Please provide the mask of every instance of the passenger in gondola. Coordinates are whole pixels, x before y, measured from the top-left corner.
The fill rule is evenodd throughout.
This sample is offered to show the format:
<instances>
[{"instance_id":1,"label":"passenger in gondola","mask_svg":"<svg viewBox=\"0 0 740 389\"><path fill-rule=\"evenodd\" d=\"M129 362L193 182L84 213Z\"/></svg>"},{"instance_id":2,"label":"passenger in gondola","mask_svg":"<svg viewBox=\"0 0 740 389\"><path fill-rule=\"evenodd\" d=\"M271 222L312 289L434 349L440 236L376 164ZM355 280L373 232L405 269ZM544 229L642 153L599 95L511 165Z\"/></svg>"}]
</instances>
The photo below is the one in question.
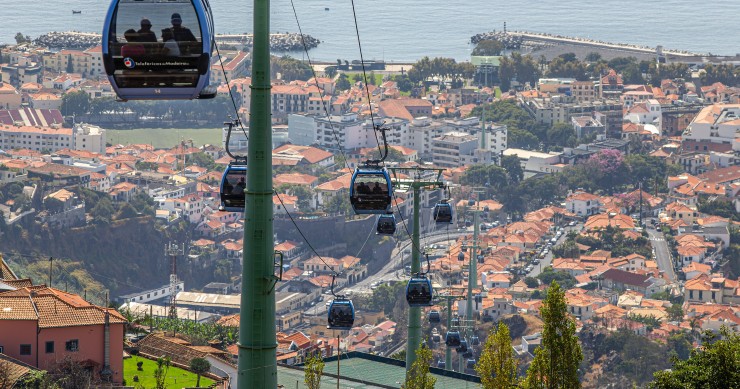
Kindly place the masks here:
<instances>
[{"instance_id":1,"label":"passenger in gondola","mask_svg":"<svg viewBox=\"0 0 740 389\"><path fill-rule=\"evenodd\" d=\"M155 33L151 29L152 25L149 19L143 17L140 23L141 28L137 32L139 35L139 41L147 43L157 43L157 38Z\"/></svg>"},{"instance_id":2,"label":"passenger in gondola","mask_svg":"<svg viewBox=\"0 0 740 389\"><path fill-rule=\"evenodd\" d=\"M172 27L169 28L175 41L177 42L180 47L180 51L186 53L184 54L189 54L190 50L190 44L197 41L197 39L189 28L182 26L182 19L179 13L173 13L171 17L171 21Z\"/></svg>"},{"instance_id":3,"label":"passenger in gondola","mask_svg":"<svg viewBox=\"0 0 740 389\"><path fill-rule=\"evenodd\" d=\"M367 194L371 193L371 191L368 185L364 182L360 182L358 185L357 190L359 194Z\"/></svg>"},{"instance_id":4,"label":"passenger in gondola","mask_svg":"<svg viewBox=\"0 0 740 389\"><path fill-rule=\"evenodd\" d=\"M175 56L180 57L181 53L179 46L173 35L171 30L168 28L162 30L162 38L164 43L164 47L163 54L167 56Z\"/></svg>"},{"instance_id":5,"label":"passenger in gondola","mask_svg":"<svg viewBox=\"0 0 740 389\"><path fill-rule=\"evenodd\" d=\"M246 187L245 179L242 176L234 187L231 192L233 194L239 195L243 194Z\"/></svg>"},{"instance_id":6,"label":"passenger in gondola","mask_svg":"<svg viewBox=\"0 0 740 389\"><path fill-rule=\"evenodd\" d=\"M127 42L121 49L121 55L124 57L129 57L143 55L147 52L144 47L138 40L139 37L137 32L133 29L129 29L124 32L124 36Z\"/></svg>"},{"instance_id":7,"label":"passenger in gondola","mask_svg":"<svg viewBox=\"0 0 740 389\"><path fill-rule=\"evenodd\" d=\"M383 194L383 191L378 182L376 182L372 190L372 193L375 194Z\"/></svg>"}]
</instances>

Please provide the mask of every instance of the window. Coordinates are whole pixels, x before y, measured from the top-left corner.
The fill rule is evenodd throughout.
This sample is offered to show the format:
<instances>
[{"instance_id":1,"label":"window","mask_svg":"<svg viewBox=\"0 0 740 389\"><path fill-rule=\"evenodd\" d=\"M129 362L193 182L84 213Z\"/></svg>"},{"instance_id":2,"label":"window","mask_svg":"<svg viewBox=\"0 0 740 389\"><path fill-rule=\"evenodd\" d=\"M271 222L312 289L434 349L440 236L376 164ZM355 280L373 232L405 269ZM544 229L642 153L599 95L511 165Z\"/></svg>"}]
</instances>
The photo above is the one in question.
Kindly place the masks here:
<instances>
[{"instance_id":1,"label":"window","mask_svg":"<svg viewBox=\"0 0 740 389\"><path fill-rule=\"evenodd\" d=\"M54 353L55 344L54 341L47 341L45 344L45 352L48 353Z\"/></svg>"},{"instance_id":2,"label":"window","mask_svg":"<svg viewBox=\"0 0 740 389\"><path fill-rule=\"evenodd\" d=\"M73 340L68 341L65 343L65 347L66 351L75 352L79 351L78 350L78 341L77 339L73 339Z\"/></svg>"},{"instance_id":3,"label":"window","mask_svg":"<svg viewBox=\"0 0 740 389\"><path fill-rule=\"evenodd\" d=\"M4 353L4 347L2 346L0 346L0 353Z\"/></svg>"},{"instance_id":4,"label":"window","mask_svg":"<svg viewBox=\"0 0 740 389\"><path fill-rule=\"evenodd\" d=\"M20 347L20 355L31 355L31 345L29 344L21 344Z\"/></svg>"}]
</instances>

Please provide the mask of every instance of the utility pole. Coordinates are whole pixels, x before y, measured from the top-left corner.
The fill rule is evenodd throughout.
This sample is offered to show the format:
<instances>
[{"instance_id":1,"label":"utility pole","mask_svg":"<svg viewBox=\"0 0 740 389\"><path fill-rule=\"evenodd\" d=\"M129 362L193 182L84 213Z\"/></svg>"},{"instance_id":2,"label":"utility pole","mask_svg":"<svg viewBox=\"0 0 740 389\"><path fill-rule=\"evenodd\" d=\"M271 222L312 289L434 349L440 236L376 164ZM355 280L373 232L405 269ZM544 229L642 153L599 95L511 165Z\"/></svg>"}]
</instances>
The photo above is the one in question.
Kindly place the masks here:
<instances>
[{"instance_id":1,"label":"utility pole","mask_svg":"<svg viewBox=\"0 0 740 389\"><path fill-rule=\"evenodd\" d=\"M254 29L252 55L252 73L248 151L247 187L245 199L241 302L239 336L237 389L261 388L270 389L277 388L277 379L275 311L273 219L271 93L269 36L270 0L253 0L254 7L253 18Z\"/></svg>"},{"instance_id":2,"label":"utility pole","mask_svg":"<svg viewBox=\"0 0 740 389\"><path fill-rule=\"evenodd\" d=\"M442 173L444 169L424 168L395 168L389 168L393 175L393 182L394 190L399 191L413 191L413 221L412 244L411 273L413 275L421 272L420 254L420 233L421 227L420 223L421 191L425 189L429 190L441 188L445 185L442 179ZM416 351L420 344L422 339L421 332L421 307L409 307L406 364L407 377L413 363L417 358ZM399 178L403 176L412 177L411 179Z\"/></svg>"},{"instance_id":3,"label":"utility pole","mask_svg":"<svg viewBox=\"0 0 740 389\"><path fill-rule=\"evenodd\" d=\"M48 277L49 281L48 287L51 288L52 286L52 281L53 257L50 257L49 260L49 273Z\"/></svg>"}]
</instances>

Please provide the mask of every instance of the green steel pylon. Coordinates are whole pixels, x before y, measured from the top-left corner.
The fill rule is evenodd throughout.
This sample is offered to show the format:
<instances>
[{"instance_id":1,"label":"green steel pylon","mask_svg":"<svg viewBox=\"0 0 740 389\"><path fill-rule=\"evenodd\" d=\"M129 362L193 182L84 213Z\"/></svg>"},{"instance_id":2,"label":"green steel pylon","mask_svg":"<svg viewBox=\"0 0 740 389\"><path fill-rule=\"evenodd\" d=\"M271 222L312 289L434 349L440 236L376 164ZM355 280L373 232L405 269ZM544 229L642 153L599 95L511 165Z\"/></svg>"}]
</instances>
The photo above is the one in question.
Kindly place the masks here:
<instances>
[{"instance_id":1,"label":"green steel pylon","mask_svg":"<svg viewBox=\"0 0 740 389\"><path fill-rule=\"evenodd\" d=\"M270 0L254 0L254 36L252 54L252 75L249 130L246 206L244 217L244 240L242 270L242 278L237 389L261 388L272 389L277 387L276 338L275 322L274 265L272 182L271 98L269 36Z\"/></svg>"},{"instance_id":2,"label":"green steel pylon","mask_svg":"<svg viewBox=\"0 0 740 389\"><path fill-rule=\"evenodd\" d=\"M413 191L413 221L411 275L421 271L420 254L420 205L421 201L420 196L421 191L427 189L437 189L443 187L442 173L445 169L427 168L387 168L392 172L394 190L406 191L410 190ZM406 367L407 375L413 363L416 359L416 351L422 340L421 311L422 307L409 307L407 348L406 359ZM402 175L412 178L401 178Z\"/></svg>"}]
</instances>

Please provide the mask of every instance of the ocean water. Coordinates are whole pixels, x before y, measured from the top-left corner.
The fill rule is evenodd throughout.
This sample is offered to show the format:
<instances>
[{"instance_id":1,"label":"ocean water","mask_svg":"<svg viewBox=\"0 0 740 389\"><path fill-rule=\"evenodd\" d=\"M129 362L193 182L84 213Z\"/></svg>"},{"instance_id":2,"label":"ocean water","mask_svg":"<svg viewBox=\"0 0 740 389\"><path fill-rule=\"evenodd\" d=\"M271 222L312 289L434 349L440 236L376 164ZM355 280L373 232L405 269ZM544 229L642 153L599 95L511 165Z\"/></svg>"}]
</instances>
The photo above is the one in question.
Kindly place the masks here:
<instances>
[{"instance_id":1,"label":"ocean water","mask_svg":"<svg viewBox=\"0 0 740 389\"><path fill-rule=\"evenodd\" d=\"M593 0L471 0L450 1L392 0L354 0L365 59L393 61L412 61L425 56L444 56L462 60L467 59L472 48L468 42L471 35L502 28L505 21L509 30L522 30L591 38L605 41L636 44L729 55L740 53L740 31L737 27L737 17L740 13L740 0L714 0L710 2L698 2L694 0L624 0L614 4ZM12 43L17 31L34 37L49 31L101 31L108 4L104 0L52 0L38 1L0 0L0 43ZM310 51L311 60L359 59L359 54L350 0L293 0L304 32L321 40L319 47ZM252 32L252 2L241 0L211 0L217 32L232 33ZM271 5L271 32L298 32L290 0L272 0ZM72 14L72 10L81 10L82 14ZM299 58L303 57L299 51L293 55Z\"/></svg>"}]
</instances>

